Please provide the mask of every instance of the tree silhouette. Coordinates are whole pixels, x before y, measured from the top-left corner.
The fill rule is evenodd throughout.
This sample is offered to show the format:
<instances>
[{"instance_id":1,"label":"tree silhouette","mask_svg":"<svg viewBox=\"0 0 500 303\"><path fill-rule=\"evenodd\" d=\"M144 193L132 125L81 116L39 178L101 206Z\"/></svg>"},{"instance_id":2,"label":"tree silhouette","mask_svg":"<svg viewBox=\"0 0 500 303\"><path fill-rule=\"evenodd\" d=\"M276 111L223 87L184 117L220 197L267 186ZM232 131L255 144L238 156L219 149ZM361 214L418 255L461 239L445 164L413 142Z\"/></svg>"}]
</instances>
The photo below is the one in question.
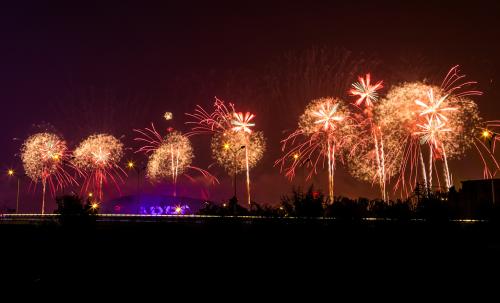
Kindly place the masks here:
<instances>
[{"instance_id":1,"label":"tree silhouette","mask_svg":"<svg viewBox=\"0 0 500 303\"><path fill-rule=\"evenodd\" d=\"M82 200L78 195L74 194L71 195L66 195L57 197L56 200L57 208L55 212L60 215L59 218L61 225L68 227L81 227L95 222L95 218L98 211L97 207L92 207L92 202L88 198L84 207Z\"/></svg>"},{"instance_id":2,"label":"tree silhouette","mask_svg":"<svg viewBox=\"0 0 500 303\"><path fill-rule=\"evenodd\" d=\"M319 217L323 216L323 206L324 196L322 193L314 191L313 184L305 194L300 188L293 188L291 197L287 196L282 196L282 207L290 205L294 206L293 207L293 215L300 217Z\"/></svg>"}]
</instances>

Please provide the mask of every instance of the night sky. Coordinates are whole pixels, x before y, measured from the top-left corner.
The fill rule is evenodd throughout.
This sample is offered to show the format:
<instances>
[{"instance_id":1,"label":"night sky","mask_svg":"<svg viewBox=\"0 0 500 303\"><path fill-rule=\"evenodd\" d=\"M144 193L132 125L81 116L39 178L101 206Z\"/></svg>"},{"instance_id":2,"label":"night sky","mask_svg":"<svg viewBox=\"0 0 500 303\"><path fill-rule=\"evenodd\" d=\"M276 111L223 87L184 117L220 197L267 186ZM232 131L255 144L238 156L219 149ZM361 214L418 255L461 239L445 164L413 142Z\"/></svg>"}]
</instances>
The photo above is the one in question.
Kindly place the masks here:
<instances>
[{"instance_id":1,"label":"night sky","mask_svg":"<svg viewBox=\"0 0 500 303\"><path fill-rule=\"evenodd\" d=\"M107 132L119 137L130 147L126 159L144 159L134 153L133 128L145 128L153 121L160 130L171 126L187 132L185 112L192 112L196 103L209 108L214 96L236 103L239 110L256 112L257 129L263 130L267 139L268 150L262 161L252 172L256 202L277 204L280 196L290 191L292 184L308 186L299 179L290 184L272 164L280 155L280 141L284 132L296 128L298 117L310 99L329 95L347 98L346 90L357 76L371 71L373 77L384 80L387 88L399 82L417 80L440 81L452 65L459 64L468 78L479 81L483 96L475 98L485 120L500 119L498 83L500 62L500 4L495 1L454 1L424 4L420 1L369 1L270 1L258 2L180 1L176 3L137 1L18 1L14 7L0 7L0 98L4 115L0 121L0 165L5 170L10 167L22 170L18 153L22 140L38 130L49 128L63 134L71 148L91 133ZM231 196L231 183L222 170L213 168L213 172L220 178L221 185L208 191L200 186L181 179L181 194L217 200ZM336 176L336 195L377 197L377 188L355 180L340 168ZM470 152L466 159L450 163L455 181L482 177L480 161ZM194 138L195 165L205 167L212 163L208 138ZM0 187L0 209L15 207L15 183L2 176ZM28 193L29 180L23 180L22 199L25 210L37 209L39 194ZM168 194L168 185L145 186L146 191ZM324 172L312 180L319 188L326 189L326 176ZM133 193L135 178L123 186L122 194ZM325 66L342 60L346 67L326 71ZM166 123L162 117L166 110L174 113L173 123ZM241 181L240 197L245 191ZM111 189L109 197L118 195Z\"/></svg>"}]
</instances>

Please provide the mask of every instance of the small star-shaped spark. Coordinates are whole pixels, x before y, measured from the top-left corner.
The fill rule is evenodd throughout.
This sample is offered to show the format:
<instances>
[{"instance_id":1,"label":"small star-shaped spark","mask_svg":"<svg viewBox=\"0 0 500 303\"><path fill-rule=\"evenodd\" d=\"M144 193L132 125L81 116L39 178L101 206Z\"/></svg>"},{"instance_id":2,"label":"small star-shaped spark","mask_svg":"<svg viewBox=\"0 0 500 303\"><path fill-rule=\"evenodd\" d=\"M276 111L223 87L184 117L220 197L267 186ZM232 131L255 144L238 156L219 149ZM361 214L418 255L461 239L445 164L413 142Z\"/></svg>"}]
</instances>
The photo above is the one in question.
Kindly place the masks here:
<instances>
[{"instance_id":1,"label":"small star-shaped spark","mask_svg":"<svg viewBox=\"0 0 500 303\"><path fill-rule=\"evenodd\" d=\"M172 112L165 112L164 117L166 121L171 120L173 119L173 115Z\"/></svg>"}]
</instances>

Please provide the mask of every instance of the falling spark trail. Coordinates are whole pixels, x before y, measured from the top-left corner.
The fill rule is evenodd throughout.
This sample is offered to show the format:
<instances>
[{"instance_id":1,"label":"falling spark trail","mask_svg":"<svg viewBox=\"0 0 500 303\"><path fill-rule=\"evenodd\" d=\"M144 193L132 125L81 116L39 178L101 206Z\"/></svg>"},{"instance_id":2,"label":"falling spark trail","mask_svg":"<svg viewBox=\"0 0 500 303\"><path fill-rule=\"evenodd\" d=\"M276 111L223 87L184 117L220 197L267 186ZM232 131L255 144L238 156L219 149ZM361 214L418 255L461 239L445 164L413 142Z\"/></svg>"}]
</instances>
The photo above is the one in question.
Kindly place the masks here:
<instances>
[{"instance_id":1,"label":"falling spark trail","mask_svg":"<svg viewBox=\"0 0 500 303\"><path fill-rule=\"evenodd\" d=\"M251 205L251 192L250 183L249 168L248 149L249 148L245 147L245 156L246 174L246 178L247 192L247 196L248 204Z\"/></svg>"},{"instance_id":2,"label":"falling spark trail","mask_svg":"<svg viewBox=\"0 0 500 303\"><path fill-rule=\"evenodd\" d=\"M451 186L451 181L448 164L445 147L443 143L442 146L443 161L444 169L444 176L447 189L448 191Z\"/></svg>"},{"instance_id":3,"label":"falling spark trail","mask_svg":"<svg viewBox=\"0 0 500 303\"><path fill-rule=\"evenodd\" d=\"M429 161L428 166L429 164L428 173L428 180L429 184L428 186L429 190L432 190L433 185L432 178L433 160L433 150L432 145L429 145Z\"/></svg>"},{"instance_id":4,"label":"falling spark trail","mask_svg":"<svg viewBox=\"0 0 500 303\"><path fill-rule=\"evenodd\" d=\"M422 172L422 174L427 193L431 192L430 191L429 182L428 184L427 178L427 174L425 166L425 164L421 150L419 152L419 156Z\"/></svg>"},{"instance_id":5,"label":"falling spark trail","mask_svg":"<svg viewBox=\"0 0 500 303\"><path fill-rule=\"evenodd\" d=\"M45 204L46 188L46 182L44 179L42 182L42 205L41 214L44 215L45 211Z\"/></svg>"}]
</instances>

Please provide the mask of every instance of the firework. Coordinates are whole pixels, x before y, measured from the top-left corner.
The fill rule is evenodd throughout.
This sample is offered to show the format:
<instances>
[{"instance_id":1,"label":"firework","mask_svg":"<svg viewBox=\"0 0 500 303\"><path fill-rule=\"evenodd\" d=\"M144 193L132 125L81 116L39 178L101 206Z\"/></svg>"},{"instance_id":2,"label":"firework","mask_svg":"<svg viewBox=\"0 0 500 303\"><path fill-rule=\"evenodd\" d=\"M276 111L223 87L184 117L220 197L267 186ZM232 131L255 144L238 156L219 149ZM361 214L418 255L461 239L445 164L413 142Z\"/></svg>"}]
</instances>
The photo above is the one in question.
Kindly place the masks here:
<instances>
[{"instance_id":1,"label":"firework","mask_svg":"<svg viewBox=\"0 0 500 303\"><path fill-rule=\"evenodd\" d=\"M165 178L172 178L172 182L176 184L178 175L183 174L188 166L190 166L192 162L193 154L192 148L188 138L177 132L171 132L164 140L156 150L150 155L147 167L147 176L152 180L156 181Z\"/></svg>"},{"instance_id":2,"label":"firework","mask_svg":"<svg viewBox=\"0 0 500 303\"><path fill-rule=\"evenodd\" d=\"M280 166L285 175L291 179L295 176L296 169L301 166L307 164L311 168L308 178L314 173L316 173L320 164L324 166L326 161L328 166L328 173L329 195L330 203L333 203L334 193L334 175L337 159L343 161L345 153L350 151L356 144L355 140L357 136L358 127L347 108L341 100L334 98L322 98L311 101L302 115L299 120L299 128L283 140L282 139L284 153L283 157L277 160L275 164Z\"/></svg>"},{"instance_id":3,"label":"firework","mask_svg":"<svg viewBox=\"0 0 500 303\"><path fill-rule=\"evenodd\" d=\"M352 89L348 92L353 96L358 96L357 100L353 102L354 107L357 112L354 116L360 127L363 131L361 133L366 134L370 134L370 139L361 139L356 149L352 151L349 160L349 169L352 175L363 180L374 182L376 177L378 181L381 192L382 199L387 202L386 191L386 180L390 179L392 171L386 169L386 146L382 128L373 121L373 109L378 98L378 92L382 87L382 80L371 86L371 78L370 74L366 74L366 78L358 77L358 82L352 84ZM373 167L376 166L376 173L372 175Z\"/></svg>"},{"instance_id":4,"label":"firework","mask_svg":"<svg viewBox=\"0 0 500 303\"><path fill-rule=\"evenodd\" d=\"M459 92L456 87L465 87L456 80L446 80L442 87L416 82L394 86L376 109L376 118L390 139L399 142L400 148L394 151L397 163L401 162L400 171L400 177L395 188L402 187L405 194L409 194L409 189L415 186L420 175L429 192L433 186L433 173L437 176L438 187L442 186L437 172L436 161L440 159L442 163L444 182L447 189L453 184L449 170L448 159L461 157L472 146L477 144L476 139L477 129L481 121L478 114L477 105L466 96L478 94L477 91ZM424 147L427 147L428 163L424 161ZM461 76L456 76L461 80Z\"/></svg>"},{"instance_id":5,"label":"firework","mask_svg":"<svg viewBox=\"0 0 500 303\"><path fill-rule=\"evenodd\" d=\"M382 81L377 82L375 85L371 85L371 78L370 74L366 74L366 78L359 77L357 82L352 84L352 89L349 91L352 96L356 96L360 97L355 101L355 105L360 106L363 102L367 107L371 107L374 101L378 100L378 95L377 91L383 88Z\"/></svg>"},{"instance_id":6,"label":"firework","mask_svg":"<svg viewBox=\"0 0 500 303\"><path fill-rule=\"evenodd\" d=\"M400 146L400 137L386 129L383 129L375 124L368 126L360 123L360 128L365 130L359 138L356 147L352 149L347 159L349 172L357 179L373 183L378 182L383 200L388 201L386 186L390 179L398 173L401 165Z\"/></svg>"},{"instance_id":7,"label":"firework","mask_svg":"<svg viewBox=\"0 0 500 303\"><path fill-rule=\"evenodd\" d=\"M434 161L434 157L433 154L441 148L441 152L443 156L444 163L443 165L446 188L447 189L451 186L451 182L447 160L446 151L444 141L448 135L448 133L453 131L449 126L449 125L438 118L431 116L430 118L426 116L426 121L423 123L417 123L417 127L421 130L414 132L414 135L417 135L420 139L420 145L427 144L429 147L429 166L428 175L429 191L432 186L432 169Z\"/></svg>"},{"instance_id":8,"label":"firework","mask_svg":"<svg viewBox=\"0 0 500 303\"><path fill-rule=\"evenodd\" d=\"M118 181L123 182L123 176L126 176L126 172L120 167L119 163L123 156L123 145L118 139L111 135L107 134L98 134L90 136L80 143L74 152L74 164L83 171L88 174L84 183L83 190L88 191L89 187L97 190L98 194L98 198L102 201L103 197L103 184L107 184L110 180L116 187L119 192Z\"/></svg>"},{"instance_id":9,"label":"firework","mask_svg":"<svg viewBox=\"0 0 500 303\"><path fill-rule=\"evenodd\" d=\"M253 131L249 128L255 126L255 123L250 122L254 117L254 115L247 112L244 116L241 112L233 114L234 118L231 122L233 126L232 130L236 132L241 132L246 133L245 148L244 150L245 152L246 180L247 188L247 201L250 206L251 203L250 180L249 169L250 171L248 153L250 145L249 144L249 136Z\"/></svg>"},{"instance_id":10,"label":"firework","mask_svg":"<svg viewBox=\"0 0 500 303\"><path fill-rule=\"evenodd\" d=\"M66 167L70 167L74 168L68 161L70 158L70 153L64 140L55 134L49 133L39 133L31 136L24 142L21 151L21 157L26 175L35 183L40 181L42 184L42 204L41 211L44 215L45 201L45 196L47 184L53 195L57 189L62 189L65 185L73 183L77 184L74 178L67 172Z\"/></svg>"},{"instance_id":11,"label":"firework","mask_svg":"<svg viewBox=\"0 0 500 303\"><path fill-rule=\"evenodd\" d=\"M253 131L249 128L255 126L255 123L249 122L255 117L252 113L251 115L248 111L244 116L242 112L236 113L237 112L233 113L234 119L230 121L233 126L232 130L237 132L240 131L250 133Z\"/></svg>"},{"instance_id":12,"label":"firework","mask_svg":"<svg viewBox=\"0 0 500 303\"><path fill-rule=\"evenodd\" d=\"M314 124L316 125L320 125L323 131L328 132L329 130L334 131L338 123L345 119L345 116L338 112L339 103L333 104L329 102L325 102L320 104L316 110L312 112L312 115L316 117Z\"/></svg>"},{"instance_id":13,"label":"firework","mask_svg":"<svg viewBox=\"0 0 500 303\"><path fill-rule=\"evenodd\" d=\"M225 102L215 97L214 107L213 112L208 112L202 107L198 105L196 107L194 113L186 113L186 115L194 120L185 123L192 126L192 130L187 134L188 136L206 134L212 135L218 133L222 133L233 128L233 116L235 112L233 103L229 103L229 107L225 105ZM246 121L240 121L244 123Z\"/></svg>"},{"instance_id":14,"label":"firework","mask_svg":"<svg viewBox=\"0 0 500 303\"><path fill-rule=\"evenodd\" d=\"M420 144L431 144L434 148L438 148L443 139L447 136L447 133L452 131L452 129L448 127L446 123L437 118L431 117L430 118L426 117L426 121L416 126L421 129L415 132L414 134L420 137Z\"/></svg>"},{"instance_id":15,"label":"firework","mask_svg":"<svg viewBox=\"0 0 500 303\"><path fill-rule=\"evenodd\" d=\"M192 130L188 135L201 134L208 134L212 135L212 154L217 163L233 174L235 190L236 196L236 174L240 172L239 164L240 162L239 158L243 156L244 165L246 172L247 200L249 205L251 202L250 169L259 161L263 154L265 149L265 140L262 132L254 133L251 128L256 125L252 121L256 115L247 112L244 114L241 112L236 112L234 104L230 103L227 107L222 100L216 98L213 112L209 113L201 107L197 106L193 114L186 114L195 120L187 122L187 124L193 124Z\"/></svg>"},{"instance_id":16,"label":"firework","mask_svg":"<svg viewBox=\"0 0 500 303\"><path fill-rule=\"evenodd\" d=\"M482 123L478 113L477 106L472 100L465 98L472 96L478 96L482 95L482 91L467 88L477 84L477 81L465 81L466 75L460 74L459 66L457 65L452 67L444 78L441 87L443 94L451 95L460 102L462 102L465 109L469 110L468 114L469 121L468 125L474 128L474 134L468 134L472 139L472 143L476 148L484 162L484 178L492 177L491 173L484 159L483 151L482 153L477 144L484 146L480 140L478 140L475 133L478 125ZM451 179L448 166L445 148L443 147L443 151L445 175L449 178L447 179L448 187L451 186ZM488 150L486 150L488 157L494 161L496 171L499 169L498 163L492 153Z\"/></svg>"},{"instance_id":17,"label":"firework","mask_svg":"<svg viewBox=\"0 0 500 303\"><path fill-rule=\"evenodd\" d=\"M477 81L465 81L466 75L460 74L459 65L456 65L449 70L447 74L444 78L440 87L444 93L448 95L452 95L458 98L462 97L471 96L479 96L483 94L481 91L467 88L477 84Z\"/></svg>"},{"instance_id":18,"label":"firework","mask_svg":"<svg viewBox=\"0 0 500 303\"><path fill-rule=\"evenodd\" d=\"M164 118L167 122L168 121L173 119L173 115L172 112L165 112L164 114Z\"/></svg>"},{"instance_id":19,"label":"firework","mask_svg":"<svg viewBox=\"0 0 500 303\"><path fill-rule=\"evenodd\" d=\"M264 137L262 132L255 132L247 133L243 131L237 131L229 130L222 133L218 133L213 136L211 145L213 159L229 173L233 175L234 186L236 191L236 175L242 171L246 172L247 197L249 205L251 201L250 186L250 180L249 171L259 162L263 155L266 147Z\"/></svg>"},{"instance_id":20,"label":"firework","mask_svg":"<svg viewBox=\"0 0 500 303\"><path fill-rule=\"evenodd\" d=\"M188 170L194 170L200 173L205 177L211 179L213 183L219 181L207 171L191 165L194 156L192 147L188 137L177 131L172 131L163 138L152 123L151 128L147 128L143 130L135 129L133 130L141 135L134 139L145 144L136 151L150 155L148 161L146 168L147 176L151 181L156 182L170 178L174 186L174 190L173 195L176 196L176 188L178 177L182 175L193 181L195 179L188 174Z\"/></svg>"},{"instance_id":21,"label":"firework","mask_svg":"<svg viewBox=\"0 0 500 303\"><path fill-rule=\"evenodd\" d=\"M448 95L442 96L437 101L434 97L433 89L432 88L428 90L427 96L428 102L423 102L420 100L416 100L415 103L421 108L418 116L423 116L431 119L435 119L437 123L441 123L441 120L447 122L448 120L447 116L447 112L451 111L455 111L458 109L455 107L444 107L445 101Z\"/></svg>"},{"instance_id":22,"label":"firework","mask_svg":"<svg viewBox=\"0 0 500 303\"><path fill-rule=\"evenodd\" d=\"M429 165L431 165L433 160L433 150L441 148L443 156L444 163L443 167L446 187L448 189L451 185L451 181L444 143L440 145L441 139L440 137L446 137L447 133L453 130L447 126L450 124L447 116L453 111L457 111L458 107L453 107L445 106L448 95L441 96L439 99L435 99L432 87L427 94L427 102L423 102L419 100L414 101L420 108L419 116L427 119L423 122L417 121L417 127L421 129L413 134L420 136L421 144L428 144L430 156ZM432 172L429 177L430 181L432 180ZM433 171L430 167L428 171ZM433 185L431 181L429 186Z\"/></svg>"}]
</instances>

